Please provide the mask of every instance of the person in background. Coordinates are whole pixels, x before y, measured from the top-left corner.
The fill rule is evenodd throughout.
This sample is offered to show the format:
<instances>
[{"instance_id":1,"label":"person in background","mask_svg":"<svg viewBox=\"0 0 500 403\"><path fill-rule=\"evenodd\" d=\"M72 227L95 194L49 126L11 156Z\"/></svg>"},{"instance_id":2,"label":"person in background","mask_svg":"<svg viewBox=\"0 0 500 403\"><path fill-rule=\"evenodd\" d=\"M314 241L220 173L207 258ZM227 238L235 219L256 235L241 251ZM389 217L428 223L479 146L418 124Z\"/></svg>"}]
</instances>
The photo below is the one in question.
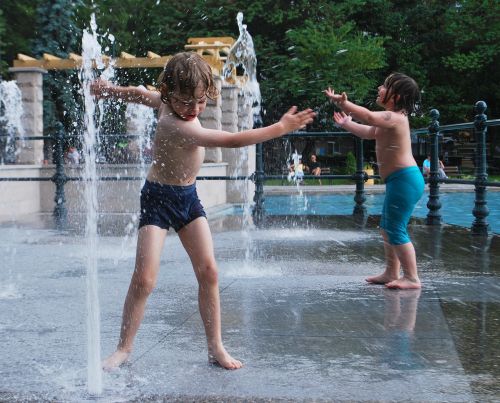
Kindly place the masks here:
<instances>
[{"instance_id":1,"label":"person in background","mask_svg":"<svg viewBox=\"0 0 500 403\"><path fill-rule=\"evenodd\" d=\"M80 155L78 151L75 146L70 146L66 155L66 157L65 159L67 164L72 165L78 165L80 161Z\"/></svg>"},{"instance_id":2,"label":"person in background","mask_svg":"<svg viewBox=\"0 0 500 403\"><path fill-rule=\"evenodd\" d=\"M424 177L428 177L430 173L431 163L431 157L429 154L426 159L423 161L422 168L422 172L424 176ZM441 179L446 179L447 177L446 173L445 172L445 167L442 160L439 160L438 173L438 178Z\"/></svg>"},{"instance_id":3,"label":"person in background","mask_svg":"<svg viewBox=\"0 0 500 403\"><path fill-rule=\"evenodd\" d=\"M294 167L295 171L295 180L300 183L301 182L303 182L304 177L304 173L305 167L301 158L299 160L298 164Z\"/></svg>"},{"instance_id":4,"label":"person in background","mask_svg":"<svg viewBox=\"0 0 500 403\"><path fill-rule=\"evenodd\" d=\"M315 154L310 155L310 161L307 167L307 169L310 173L312 175L320 177L321 173L321 167L319 163ZM319 183L321 186L321 179L319 179Z\"/></svg>"}]
</instances>

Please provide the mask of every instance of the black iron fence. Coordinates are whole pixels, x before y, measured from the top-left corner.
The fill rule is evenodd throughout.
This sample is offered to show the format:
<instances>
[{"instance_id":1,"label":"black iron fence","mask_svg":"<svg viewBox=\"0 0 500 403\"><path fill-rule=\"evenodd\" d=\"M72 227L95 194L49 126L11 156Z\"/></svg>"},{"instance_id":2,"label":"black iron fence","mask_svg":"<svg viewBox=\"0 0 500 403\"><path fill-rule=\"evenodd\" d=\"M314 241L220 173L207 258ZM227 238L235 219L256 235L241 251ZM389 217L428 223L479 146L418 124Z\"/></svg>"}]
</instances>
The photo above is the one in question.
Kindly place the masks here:
<instances>
[{"instance_id":1,"label":"black iron fence","mask_svg":"<svg viewBox=\"0 0 500 403\"><path fill-rule=\"evenodd\" d=\"M487 187L500 187L500 182L488 182L486 151L486 138L487 128L491 126L500 126L500 119L488 120L485 114L486 102L480 101L475 104L476 115L473 122L439 127L439 112L434 108L430 113L431 122L428 128L412 131L413 135L430 137L431 151L430 173L426 181L429 185L429 200L427 204L429 211L425 222L430 225L440 225L442 221L440 212L441 206L439 189L440 183L470 184L474 185L475 195L474 207L472 211L475 218L471 228L473 234L483 235L488 233L489 227L486 219L489 214L486 197ZM444 133L472 129L476 138L475 166L474 179L469 180L463 179L445 178L439 177L439 141ZM23 141L50 140L54 142L54 156L55 172L52 177L0 177L0 181L52 181L56 187L54 200L55 206L53 213L57 228L65 228L67 220L67 213L64 186L69 181L82 181L84 177L66 176L64 162L64 150L65 134L61 124L56 132L54 136L33 136L23 137ZM353 215L358 218L363 219L367 217L365 190L365 182L369 179L380 179L379 175L368 175L364 169L363 145L364 141L347 132L298 132L287 134L284 138L329 137L352 137L355 142L356 170L353 175L344 175L328 174L319 176L305 175L303 179L348 179L355 182L355 189ZM264 184L267 179L285 179L286 175L268 175L264 172L263 149L262 144L256 144L256 170L251 176L198 176L196 180L252 180L255 184L254 205L252 215L257 226L264 225L266 216L265 211ZM98 181L127 181L142 180L142 177L128 176L111 176L109 177L99 177ZM118 135L123 138L137 138L138 136ZM260 126L261 121L257 117L255 127Z\"/></svg>"},{"instance_id":2,"label":"black iron fence","mask_svg":"<svg viewBox=\"0 0 500 403\"><path fill-rule=\"evenodd\" d=\"M474 184L475 196L474 206L472 212L475 218L472 224L471 230L473 234L483 235L488 233L489 226L486 219L489 214L486 197L487 187L500 187L500 182L488 182L486 151L486 138L487 128L493 126L500 126L500 119L492 120L487 120L485 113L487 106L485 102L480 101L475 104L476 115L473 122L460 124L448 125L440 127L438 110L434 109L430 112L431 122L428 128L413 131L412 134L418 136L429 136L430 142L430 171L426 181L429 185L429 199L427 206L429 210L426 219L427 225L441 225L442 219L440 212L441 207L439 187L440 183L461 184ZM468 180L464 179L444 178L439 175L439 143L443 133L466 130L473 130L476 142L474 179ZM320 175L325 179L350 179L356 182L353 215L363 219L368 215L364 204L366 200L364 188L364 183L369 179L380 179L379 175L367 175L364 170L363 141L350 133L344 132L297 132L285 137L327 137L350 136L355 138L356 164L356 172L352 175ZM254 214L257 224L265 219L263 183L266 179L283 178L283 175L265 175L263 168L262 151L262 145L257 145L257 162L255 179L256 183ZM303 179L319 179L315 175L305 175Z\"/></svg>"}]
</instances>

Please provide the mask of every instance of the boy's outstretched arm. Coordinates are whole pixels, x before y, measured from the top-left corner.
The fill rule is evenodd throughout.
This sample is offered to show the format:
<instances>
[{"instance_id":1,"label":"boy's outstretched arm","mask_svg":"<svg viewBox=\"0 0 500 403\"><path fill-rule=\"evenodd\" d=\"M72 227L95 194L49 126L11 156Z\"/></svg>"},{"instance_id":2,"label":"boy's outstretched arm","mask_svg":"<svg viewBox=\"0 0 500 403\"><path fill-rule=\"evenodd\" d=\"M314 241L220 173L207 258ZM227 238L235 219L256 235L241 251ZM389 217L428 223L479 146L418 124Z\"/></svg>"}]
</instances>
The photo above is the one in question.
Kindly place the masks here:
<instances>
[{"instance_id":1,"label":"boy's outstretched arm","mask_svg":"<svg viewBox=\"0 0 500 403\"><path fill-rule=\"evenodd\" d=\"M206 147L215 147L236 148L260 143L283 135L302 128L313 121L315 114L310 108L299 112L295 106L282 116L279 122L262 128L248 130L236 133L210 129L206 129L193 122L182 121L177 123L179 136L182 136L189 142L196 145Z\"/></svg>"},{"instance_id":2,"label":"boy's outstretched arm","mask_svg":"<svg viewBox=\"0 0 500 403\"><path fill-rule=\"evenodd\" d=\"M401 115L390 111L378 112L373 112L368 109L353 103L349 101L345 92L341 94L336 94L334 90L329 87L324 92L329 99L346 113L353 116L358 120L368 125L384 128L392 128L399 124L401 120Z\"/></svg>"},{"instance_id":3,"label":"boy's outstretched arm","mask_svg":"<svg viewBox=\"0 0 500 403\"><path fill-rule=\"evenodd\" d=\"M141 86L139 87L130 86L126 87L115 85L108 81L102 79L98 79L91 83L90 90L91 90L91 94L100 99L104 99L111 98L120 99L126 102L137 103L145 105L154 108L158 108L161 104L161 97L159 92L155 91L150 91Z\"/></svg>"},{"instance_id":4,"label":"boy's outstretched arm","mask_svg":"<svg viewBox=\"0 0 500 403\"><path fill-rule=\"evenodd\" d=\"M337 125L363 139L376 139L376 127L360 124L352 121L351 115L347 115L343 112L334 112L333 117Z\"/></svg>"}]
</instances>

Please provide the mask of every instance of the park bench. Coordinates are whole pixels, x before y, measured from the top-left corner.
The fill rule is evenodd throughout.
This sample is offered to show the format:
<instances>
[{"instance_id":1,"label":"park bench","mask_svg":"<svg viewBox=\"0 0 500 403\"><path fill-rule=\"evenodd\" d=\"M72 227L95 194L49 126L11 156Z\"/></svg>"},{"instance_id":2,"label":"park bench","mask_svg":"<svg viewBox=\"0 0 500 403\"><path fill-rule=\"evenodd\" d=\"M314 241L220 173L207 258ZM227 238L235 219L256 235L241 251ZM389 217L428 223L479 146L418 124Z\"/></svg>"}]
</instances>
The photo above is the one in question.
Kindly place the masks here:
<instances>
[{"instance_id":1,"label":"park bench","mask_svg":"<svg viewBox=\"0 0 500 403\"><path fill-rule=\"evenodd\" d=\"M445 166L444 170L447 176L461 177L462 175L458 166Z\"/></svg>"},{"instance_id":2,"label":"park bench","mask_svg":"<svg viewBox=\"0 0 500 403\"><path fill-rule=\"evenodd\" d=\"M322 167L321 170L321 175L327 175L331 174L331 169L328 167ZM333 184L333 180L332 179L328 179L328 182L330 185Z\"/></svg>"},{"instance_id":3,"label":"park bench","mask_svg":"<svg viewBox=\"0 0 500 403\"><path fill-rule=\"evenodd\" d=\"M281 184L284 185L286 181L286 176L288 176L289 172L290 171L286 168L282 170L282 176ZM331 169L328 167L323 167L325 168L321 168L321 175L327 175L331 173ZM332 179L328 179L329 184L333 184L333 180ZM307 175L311 174L308 172L306 172Z\"/></svg>"}]
</instances>

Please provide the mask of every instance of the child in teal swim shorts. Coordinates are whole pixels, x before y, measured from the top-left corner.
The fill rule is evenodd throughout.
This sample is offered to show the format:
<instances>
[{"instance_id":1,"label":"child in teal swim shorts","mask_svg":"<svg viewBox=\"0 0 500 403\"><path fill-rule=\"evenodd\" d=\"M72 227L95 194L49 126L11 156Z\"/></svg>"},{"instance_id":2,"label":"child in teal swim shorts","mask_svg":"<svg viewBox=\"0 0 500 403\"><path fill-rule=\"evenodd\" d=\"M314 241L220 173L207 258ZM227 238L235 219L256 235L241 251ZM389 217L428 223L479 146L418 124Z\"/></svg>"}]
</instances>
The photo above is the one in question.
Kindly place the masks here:
<instances>
[{"instance_id":1,"label":"child in teal swim shorts","mask_svg":"<svg viewBox=\"0 0 500 403\"><path fill-rule=\"evenodd\" d=\"M381 112L373 112L349 101L345 92L337 94L329 87L324 93L343 111L334 113L334 122L348 131L363 139L374 139L376 143L376 152L380 175L386 181L386 193L380 225L383 238L386 263L385 271L377 276L368 277L366 281L377 284L385 284L387 288L406 289L417 289L422 287L418 276L415 251L407 232L406 228L414 208L424 191L424 180L412 154L408 115L414 112L420 99L420 91L417 84L412 78L400 73L392 73L378 88L377 104L386 110ZM353 122L353 118L363 123ZM401 267L404 275L400 277Z\"/></svg>"}]
</instances>

